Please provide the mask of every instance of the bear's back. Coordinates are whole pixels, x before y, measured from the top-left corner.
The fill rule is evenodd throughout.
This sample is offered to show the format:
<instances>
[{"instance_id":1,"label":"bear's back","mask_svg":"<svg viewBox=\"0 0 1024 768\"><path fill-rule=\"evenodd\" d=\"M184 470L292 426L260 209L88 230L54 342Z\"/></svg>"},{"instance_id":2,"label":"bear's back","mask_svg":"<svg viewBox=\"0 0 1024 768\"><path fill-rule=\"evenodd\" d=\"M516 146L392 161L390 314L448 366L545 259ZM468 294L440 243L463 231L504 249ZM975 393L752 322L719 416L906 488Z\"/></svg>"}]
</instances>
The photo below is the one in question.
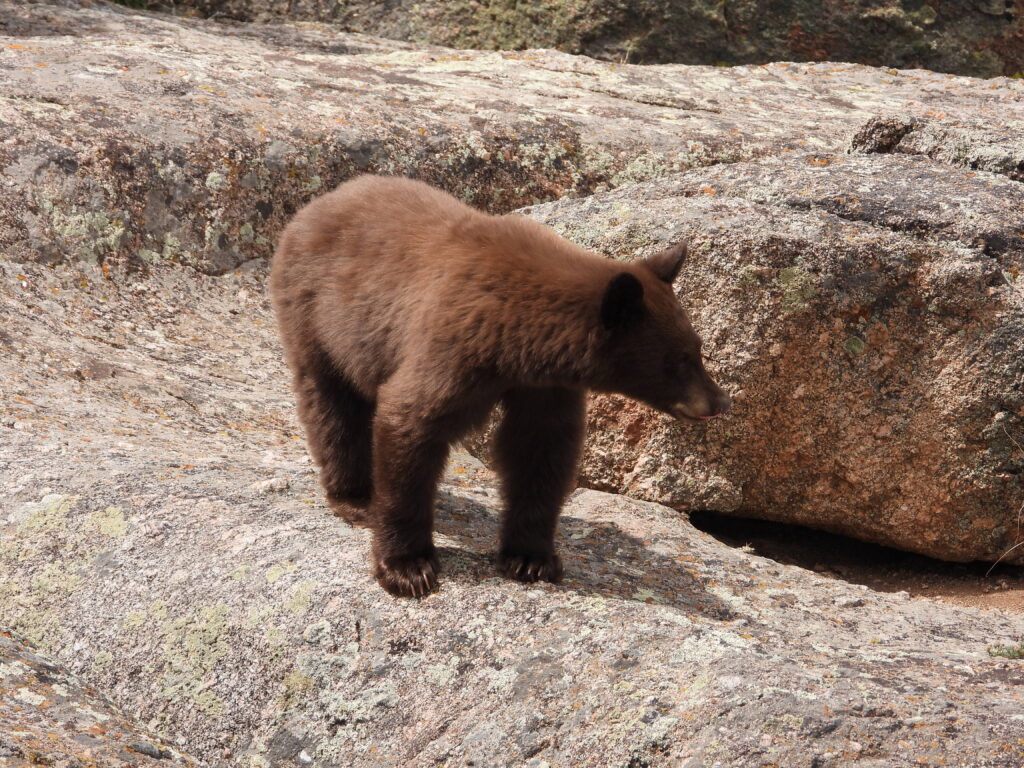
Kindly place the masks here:
<instances>
[{"instance_id":1,"label":"bear's back","mask_svg":"<svg viewBox=\"0 0 1024 768\"><path fill-rule=\"evenodd\" d=\"M305 206L286 228L274 257L271 291L287 347L317 343L361 390L369 394L418 350L449 349L468 359L480 359L496 351L475 348L491 339L506 338L508 348L519 348L527 327L544 327L544 335L560 334L559 327L575 325L577 313L594 314L601 290L615 268L612 262L584 251L540 224L517 215L493 216L474 210L449 195L420 182L403 178L364 176L351 180Z\"/></svg>"},{"instance_id":2,"label":"bear's back","mask_svg":"<svg viewBox=\"0 0 1024 768\"><path fill-rule=\"evenodd\" d=\"M492 218L421 182L397 177L361 176L314 200L296 214L282 234L272 263L271 293L286 348L305 353L314 344L332 358L362 391L371 392L394 371L408 348L438 323L439 296L448 292L446 286L464 270L459 267L477 259L465 233L476 229L475 223Z\"/></svg>"}]
</instances>

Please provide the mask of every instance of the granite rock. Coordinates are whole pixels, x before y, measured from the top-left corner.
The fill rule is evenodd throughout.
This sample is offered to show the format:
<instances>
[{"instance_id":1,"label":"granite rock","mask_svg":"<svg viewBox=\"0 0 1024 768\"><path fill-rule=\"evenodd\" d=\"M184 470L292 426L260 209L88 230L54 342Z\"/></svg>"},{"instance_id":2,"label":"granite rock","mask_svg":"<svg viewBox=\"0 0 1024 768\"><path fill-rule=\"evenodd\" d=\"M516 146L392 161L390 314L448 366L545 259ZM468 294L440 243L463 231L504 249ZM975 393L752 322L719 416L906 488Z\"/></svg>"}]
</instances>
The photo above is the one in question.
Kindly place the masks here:
<instances>
[{"instance_id":1,"label":"granite rock","mask_svg":"<svg viewBox=\"0 0 1024 768\"><path fill-rule=\"evenodd\" d=\"M424 179L496 213L555 198L577 196L696 167L805 152L842 152L862 133L859 149L878 151L877 120L922 126L903 137L898 151L921 153L950 163L1020 174L1023 84L1007 79L983 81L919 71L901 71L842 64L785 64L736 68L622 65L549 51L487 52L411 46L308 24L233 25L150 14L100 2L13 3L0 0L0 253L39 260L129 261L137 267L166 260L217 274L266 255L288 216L315 195L358 172L400 173Z\"/></svg>"}]
</instances>

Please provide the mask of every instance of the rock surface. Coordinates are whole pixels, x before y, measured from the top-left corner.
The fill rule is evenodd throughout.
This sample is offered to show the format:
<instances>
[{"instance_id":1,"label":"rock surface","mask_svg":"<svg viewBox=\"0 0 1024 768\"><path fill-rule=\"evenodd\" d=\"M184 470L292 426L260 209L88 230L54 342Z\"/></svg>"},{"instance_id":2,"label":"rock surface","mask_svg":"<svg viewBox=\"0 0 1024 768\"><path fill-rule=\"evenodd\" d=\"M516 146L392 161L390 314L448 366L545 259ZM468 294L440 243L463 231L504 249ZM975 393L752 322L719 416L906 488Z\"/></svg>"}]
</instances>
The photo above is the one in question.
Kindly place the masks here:
<instances>
[{"instance_id":1,"label":"rock surface","mask_svg":"<svg viewBox=\"0 0 1024 768\"><path fill-rule=\"evenodd\" d=\"M432 766L437 765L708 766L956 766L1016 768L1024 758L1020 663L988 654L993 645L1011 646L1024 638L1024 617L880 594L723 546L665 507L590 490L578 491L568 506L559 537L568 569L564 585L528 587L495 576L496 497L486 470L463 456L453 462L440 496L438 525L444 579L439 592L420 602L393 600L376 587L367 567L368 535L328 514L298 434L263 286L265 264L217 278L160 265L144 280L87 266L0 262L0 408L0 485L5 499L0 526L0 622L31 638L58 661L160 733L213 766Z\"/></svg>"},{"instance_id":2,"label":"rock surface","mask_svg":"<svg viewBox=\"0 0 1024 768\"><path fill-rule=\"evenodd\" d=\"M582 482L683 509L705 509L805 524L948 560L994 560L1013 549L1006 559L1024 563L1020 514L1024 500L1024 186L1000 174L961 170L917 155L808 155L720 165L580 199L533 207L527 213L584 246L619 258L640 256L680 240L690 241L692 255L676 287L691 312L719 381L736 396L732 414L705 427L682 427L645 407L617 398L598 398L593 405Z\"/></svg>"},{"instance_id":3,"label":"rock surface","mask_svg":"<svg viewBox=\"0 0 1024 768\"><path fill-rule=\"evenodd\" d=\"M150 7L197 12L240 20L303 19L336 23L347 29L400 39L469 48L512 49L544 47L632 63L743 64L780 60L803 61L850 61L882 66L919 68L977 76L1012 75L1024 69L1024 11L1012 0L945 0L941 2L802 0L781 4L768 0L734 0L728 3L706 0L534 0L397 0L386 2L358 0L149 0ZM146 4L146 0L125 0L127 4Z\"/></svg>"},{"instance_id":4,"label":"rock surface","mask_svg":"<svg viewBox=\"0 0 1024 768\"><path fill-rule=\"evenodd\" d=\"M0 633L0 766L55 766L59 768L139 768L196 766L196 762L128 719L90 687L8 633Z\"/></svg>"},{"instance_id":5,"label":"rock surface","mask_svg":"<svg viewBox=\"0 0 1024 768\"><path fill-rule=\"evenodd\" d=\"M420 49L315 26L233 26L140 13L109 5L0 3L0 252L23 259L131 260L138 265L170 260L217 273L265 255L289 215L311 197L359 171L404 173L425 179L495 212L660 176L694 167L802 152L841 152L857 134L865 151L897 149L1018 175L1023 164L1021 83L831 64L723 68L622 66L548 51L505 53Z\"/></svg>"}]
</instances>

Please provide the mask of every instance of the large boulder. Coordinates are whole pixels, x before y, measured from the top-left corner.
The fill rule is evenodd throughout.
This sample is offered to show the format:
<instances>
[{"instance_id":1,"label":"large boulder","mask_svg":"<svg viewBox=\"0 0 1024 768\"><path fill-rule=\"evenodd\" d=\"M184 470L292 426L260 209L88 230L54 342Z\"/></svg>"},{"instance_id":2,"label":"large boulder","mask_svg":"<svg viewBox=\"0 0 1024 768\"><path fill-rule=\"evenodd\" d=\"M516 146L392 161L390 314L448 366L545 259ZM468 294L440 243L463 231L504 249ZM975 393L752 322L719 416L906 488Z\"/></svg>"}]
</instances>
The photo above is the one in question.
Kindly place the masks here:
<instances>
[{"instance_id":1,"label":"large boulder","mask_svg":"<svg viewBox=\"0 0 1024 768\"><path fill-rule=\"evenodd\" d=\"M753 162L723 164L578 200L561 201L529 209L528 214L584 246L620 258L638 257L680 240L691 243L691 256L676 287L691 312L718 380L736 395L733 413L705 427L683 427L645 407L617 398L596 398L590 410L591 433L583 466L584 483L684 509L698 508L809 525L945 559L1023 561L1024 438L1024 186L1002 174L957 169L922 156L811 154Z\"/></svg>"},{"instance_id":2,"label":"large boulder","mask_svg":"<svg viewBox=\"0 0 1024 768\"><path fill-rule=\"evenodd\" d=\"M413 47L311 25L226 25L143 13L105 4L0 2L0 253L27 259L185 263L208 272L221 272L266 254L288 215L309 199L359 171L399 173L420 177L495 212L661 176L683 169L797 152L839 152L859 133L867 151L896 150L941 155L953 163L1022 166L1019 84L835 64L723 68L622 66L548 51L501 53Z\"/></svg>"},{"instance_id":3,"label":"large boulder","mask_svg":"<svg viewBox=\"0 0 1024 768\"><path fill-rule=\"evenodd\" d=\"M1024 636L1024 617L882 594L726 547L663 506L590 490L572 496L559 535L568 575L562 585L527 586L496 577L497 497L486 469L462 456L452 464L442 489L437 523L444 576L439 592L422 601L394 600L377 587L368 569L369 535L328 514L300 439L263 286L265 263L219 278L160 264L144 279L84 265L51 267L0 260L0 485L5 499L0 524L0 622L33 639L59 663L132 715L212 766L687 766L956 766L1017 768L1024 759L1020 661L1010 660Z\"/></svg>"},{"instance_id":4,"label":"large boulder","mask_svg":"<svg viewBox=\"0 0 1024 768\"><path fill-rule=\"evenodd\" d=\"M244 20L300 19L331 22L351 30L400 39L469 48L512 49L547 47L618 61L641 63L742 64L781 60L804 61L852 61L875 65L936 70L978 76L1012 75L1024 69L1024 13L1010 0L947 0L936 2L819 0L783 3L772 0L753 0L725 3L715 0L533 0L281 0L125 0L130 4Z\"/></svg>"}]
</instances>

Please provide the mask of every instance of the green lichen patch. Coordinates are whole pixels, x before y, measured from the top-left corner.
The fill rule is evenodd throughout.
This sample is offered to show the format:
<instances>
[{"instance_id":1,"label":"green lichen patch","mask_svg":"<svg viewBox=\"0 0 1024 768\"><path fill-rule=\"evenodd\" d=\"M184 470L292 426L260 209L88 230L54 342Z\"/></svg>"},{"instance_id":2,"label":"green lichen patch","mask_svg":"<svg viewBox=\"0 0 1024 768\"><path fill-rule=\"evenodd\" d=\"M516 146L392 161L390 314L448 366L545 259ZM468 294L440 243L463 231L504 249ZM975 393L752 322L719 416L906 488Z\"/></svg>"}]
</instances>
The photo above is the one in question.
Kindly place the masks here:
<instances>
[{"instance_id":1,"label":"green lichen patch","mask_svg":"<svg viewBox=\"0 0 1024 768\"><path fill-rule=\"evenodd\" d=\"M678 166L667 160L664 155L652 152L645 152L629 162L623 170L615 174L611 180L612 186L621 186L625 184L651 180L663 177L675 170L679 170Z\"/></svg>"},{"instance_id":2,"label":"green lichen patch","mask_svg":"<svg viewBox=\"0 0 1024 768\"><path fill-rule=\"evenodd\" d=\"M389 680L374 686L368 686L364 688L355 696L350 698L340 694L333 696L327 703L327 711L335 720L344 723L364 723L371 722L386 715L387 711L395 707L400 700L395 684Z\"/></svg>"},{"instance_id":3,"label":"green lichen patch","mask_svg":"<svg viewBox=\"0 0 1024 768\"><path fill-rule=\"evenodd\" d=\"M108 651L98 651L93 658L93 666L99 670L104 670L108 668L113 664L114 660L113 654Z\"/></svg>"},{"instance_id":4,"label":"green lichen patch","mask_svg":"<svg viewBox=\"0 0 1024 768\"><path fill-rule=\"evenodd\" d=\"M439 686L444 687L448 685L454 677L455 671L450 665L431 665L426 668L424 673L427 680Z\"/></svg>"},{"instance_id":5,"label":"green lichen patch","mask_svg":"<svg viewBox=\"0 0 1024 768\"><path fill-rule=\"evenodd\" d=\"M45 607L48 601L44 599L41 606L37 601L41 598L36 594L24 592L6 580L4 574L0 573L0 624L6 629L12 630L36 645L46 648L60 640L63 635L63 628L58 615Z\"/></svg>"},{"instance_id":6,"label":"green lichen patch","mask_svg":"<svg viewBox=\"0 0 1024 768\"><path fill-rule=\"evenodd\" d=\"M122 625L123 629L127 630L136 629L144 625L147 620L147 613L144 611L132 611L124 619Z\"/></svg>"},{"instance_id":7,"label":"green lichen patch","mask_svg":"<svg viewBox=\"0 0 1024 768\"><path fill-rule=\"evenodd\" d=\"M866 350L866 342L858 336L850 336L844 341L843 348L852 356L859 356Z\"/></svg>"},{"instance_id":8,"label":"green lichen patch","mask_svg":"<svg viewBox=\"0 0 1024 768\"><path fill-rule=\"evenodd\" d=\"M267 623L274 612L270 607L251 607L242 623L242 627L247 630L251 630L263 626Z\"/></svg>"},{"instance_id":9,"label":"green lichen patch","mask_svg":"<svg viewBox=\"0 0 1024 768\"><path fill-rule=\"evenodd\" d=\"M641 602L649 603L656 602L665 602L654 590L646 589L640 589L634 592L631 599Z\"/></svg>"},{"instance_id":10,"label":"green lichen patch","mask_svg":"<svg viewBox=\"0 0 1024 768\"><path fill-rule=\"evenodd\" d=\"M227 180L224 175L216 171L211 171L207 176L205 180L205 186L209 189L213 191L224 189L227 185Z\"/></svg>"},{"instance_id":11,"label":"green lichen patch","mask_svg":"<svg viewBox=\"0 0 1024 768\"><path fill-rule=\"evenodd\" d=\"M332 631L332 626L330 622L324 618L308 626L303 630L302 637L307 643L316 644L321 642L330 638Z\"/></svg>"},{"instance_id":12,"label":"green lichen patch","mask_svg":"<svg viewBox=\"0 0 1024 768\"><path fill-rule=\"evenodd\" d=\"M162 600L158 600L149 605L148 614L153 620L160 621L166 621L168 614L168 609L166 603Z\"/></svg>"},{"instance_id":13,"label":"green lichen patch","mask_svg":"<svg viewBox=\"0 0 1024 768\"><path fill-rule=\"evenodd\" d=\"M197 260L194 253L190 250L184 247L183 243L172 233L168 232L163 235L163 245L159 255L163 260L172 263L179 263L189 265L195 264Z\"/></svg>"},{"instance_id":14,"label":"green lichen patch","mask_svg":"<svg viewBox=\"0 0 1024 768\"><path fill-rule=\"evenodd\" d=\"M797 312L808 308L811 300L817 293L817 283L815 277L804 269L797 266L780 269L776 282L782 293L781 300L782 310L787 313Z\"/></svg>"},{"instance_id":15,"label":"green lichen patch","mask_svg":"<svg viewBox=\"0 0 1024 768\"><path fill-rule=\"evenodd\" d=\"M1000 657L1017 660L1024 659L1024 643L1019 643L1014 645L993 645L988 648L988 654L993 657Z\"/></svg>"},{"instance_id":16,"label":"green lichen patch","mask_svg":"<svg viewBox=\"0 0 1024 768\"><path fill-rule=\"evenodd\" d=\"M252 242L255 236L253 227L250 222L245 222L239 227L238 234L239 239L243 242Z\"/></svg>"},{"instance_id":17,"label":"green lichen patch","mask_svg":"<svg viewBox=\"0 0 1024 768\"><path fill-rule=\"evenodd\" d=\"M32 580L31 584L33 592L41 598L48 597L52 598L63 593L68 593L73 591L80 585L81 574L67 570L67 564L63 562L48 563Z\"/></svg>"},{"instance_id":18,"label":"green lichen patch","mask_svg":"<svg viewBox=\"0 0 1024 768\"><path fill-rule=\"evenodd\" d=\"M266 581L269 583L274 583L284 575L293 572L297 569L297 564L290 562L286 563L273 566L269 569L266 575Z\"/></svg>"},{"instance_id":19,"label":"green lichen patch","mask_svg":"<svg viewBox=\"0 0 1024 768\"><path fill-rule=\"evenodd\" d=\"M743 287L752 287L760 284L765 276L765 269L751 264L748 264L741 267L736 273L737 280Z\"/></svg>"},{"instance_id":20,"label":"green lichen patch","mask_svg":"<svg viewBox=\"0 0 1024 768\"><path fill-rule=\"evenodd\" d=\"M169 700L187 699L209 715L223 714L224 705L210 688L212 676L219 661L227 655L229 648L227 636L229 607L221 605L202 606L190 615L165 621L162 628L163 638L162 658L165 666L161 680L160 695Z\"/></svg>"},{"instance_id":21,"label":"green lichen patch","mask_svg":"<svg viewBox=\"0 0 1024 768\"><path fill-rule=\"evenodd\" d=\"M74 211L66 211L51 201L43 200L40 207L49 220L51 229L65 243L65 249L77 258L87 263L96 264L105 256L117 252L127 235L122 215L96 210L82 212Z\"/></svg>"},{"instance_id":22,"label":"green lichen patch","mask_svg":"<svg viewBox=\"0 0 1024 768\"><path fill-rule=\"evenodd\" d=\"M276 650L283 648L288 642L290 635L285 630L278 626L269 626L264 629L263 636L266 641L267 645Z\"/></svg>"},{"instance_id":23,"label":"green lichen patch","mask_svg":"<svg viewBox=\"0 0 1024 768\"><path fill-rule=\"evenodd\" d=\"M128 528L128 523L119 507L112 506L92 512L89 519L90 523L100 534L116 539L123 538Z\"/></svg>"},{"instance_id":24,"label":"green lichen patch","mask_svg":"<svg viewBox=\"0 0 1024 768\"><path fill-rule=\"evenodd\" d=\"M46 494L39 501L23 505L16 514L17 523L11 537L0 543L0 626L17 632L31 641L44 647L61 640L62 630L59 607L63 599L82 585L81 569L86 562L67 540L71 512L78 500L77 496ZM55 546L61 549L63 557L46 563L28 579L15 577L17 564L43 556Z\"/></svg>"},{"instance_id":25,"label":"green lichen patch","mask_svg":"<svg viewBox=\"0 0 1024 768\"><path fill-rule=\"evenodd\" d=\"M291 670L285 676L282 682L285 690L279 703L280 709L289 709L300 703L315 687L314 679L296 670Z\"/></svg>"},{"instance_id":26,"label":"green lichen patch","mask_svg":"<svg viewBox=\"0 0 1024 768\"><path fill-rule=\"evenodd\" d=\"M44 533L51 533L65 530L68 522L68 514L77 502L78 497L58 494L48 494L38 502L27 504L22 509L22 520L17 529L17 536L22 537L31 537Z\"/></svg>"},{"instance_id":27,"label":"green lichen patch","mask_svg":"<svg viewBox=\"0 0 1024 768\"><path fill-rule=\"evenodd\" d=\"M309 581L304 581L294 587L289 598L284 604L284 608L291 613L302 616L308 612L311 606L312 598L312 593L316 586L315 582Z\"/></svg>"},{"instance_id":28,"label":"green lichen patch","mask_svg":"<svg viewBox=\"0 0 1024 768\"><path fill-rule=\"evenodd\" d=\"M46 702L46 697L26 687L20 687L14 693L14 698L28 705L38 707Z\"/></svg>"}]
</instances>

